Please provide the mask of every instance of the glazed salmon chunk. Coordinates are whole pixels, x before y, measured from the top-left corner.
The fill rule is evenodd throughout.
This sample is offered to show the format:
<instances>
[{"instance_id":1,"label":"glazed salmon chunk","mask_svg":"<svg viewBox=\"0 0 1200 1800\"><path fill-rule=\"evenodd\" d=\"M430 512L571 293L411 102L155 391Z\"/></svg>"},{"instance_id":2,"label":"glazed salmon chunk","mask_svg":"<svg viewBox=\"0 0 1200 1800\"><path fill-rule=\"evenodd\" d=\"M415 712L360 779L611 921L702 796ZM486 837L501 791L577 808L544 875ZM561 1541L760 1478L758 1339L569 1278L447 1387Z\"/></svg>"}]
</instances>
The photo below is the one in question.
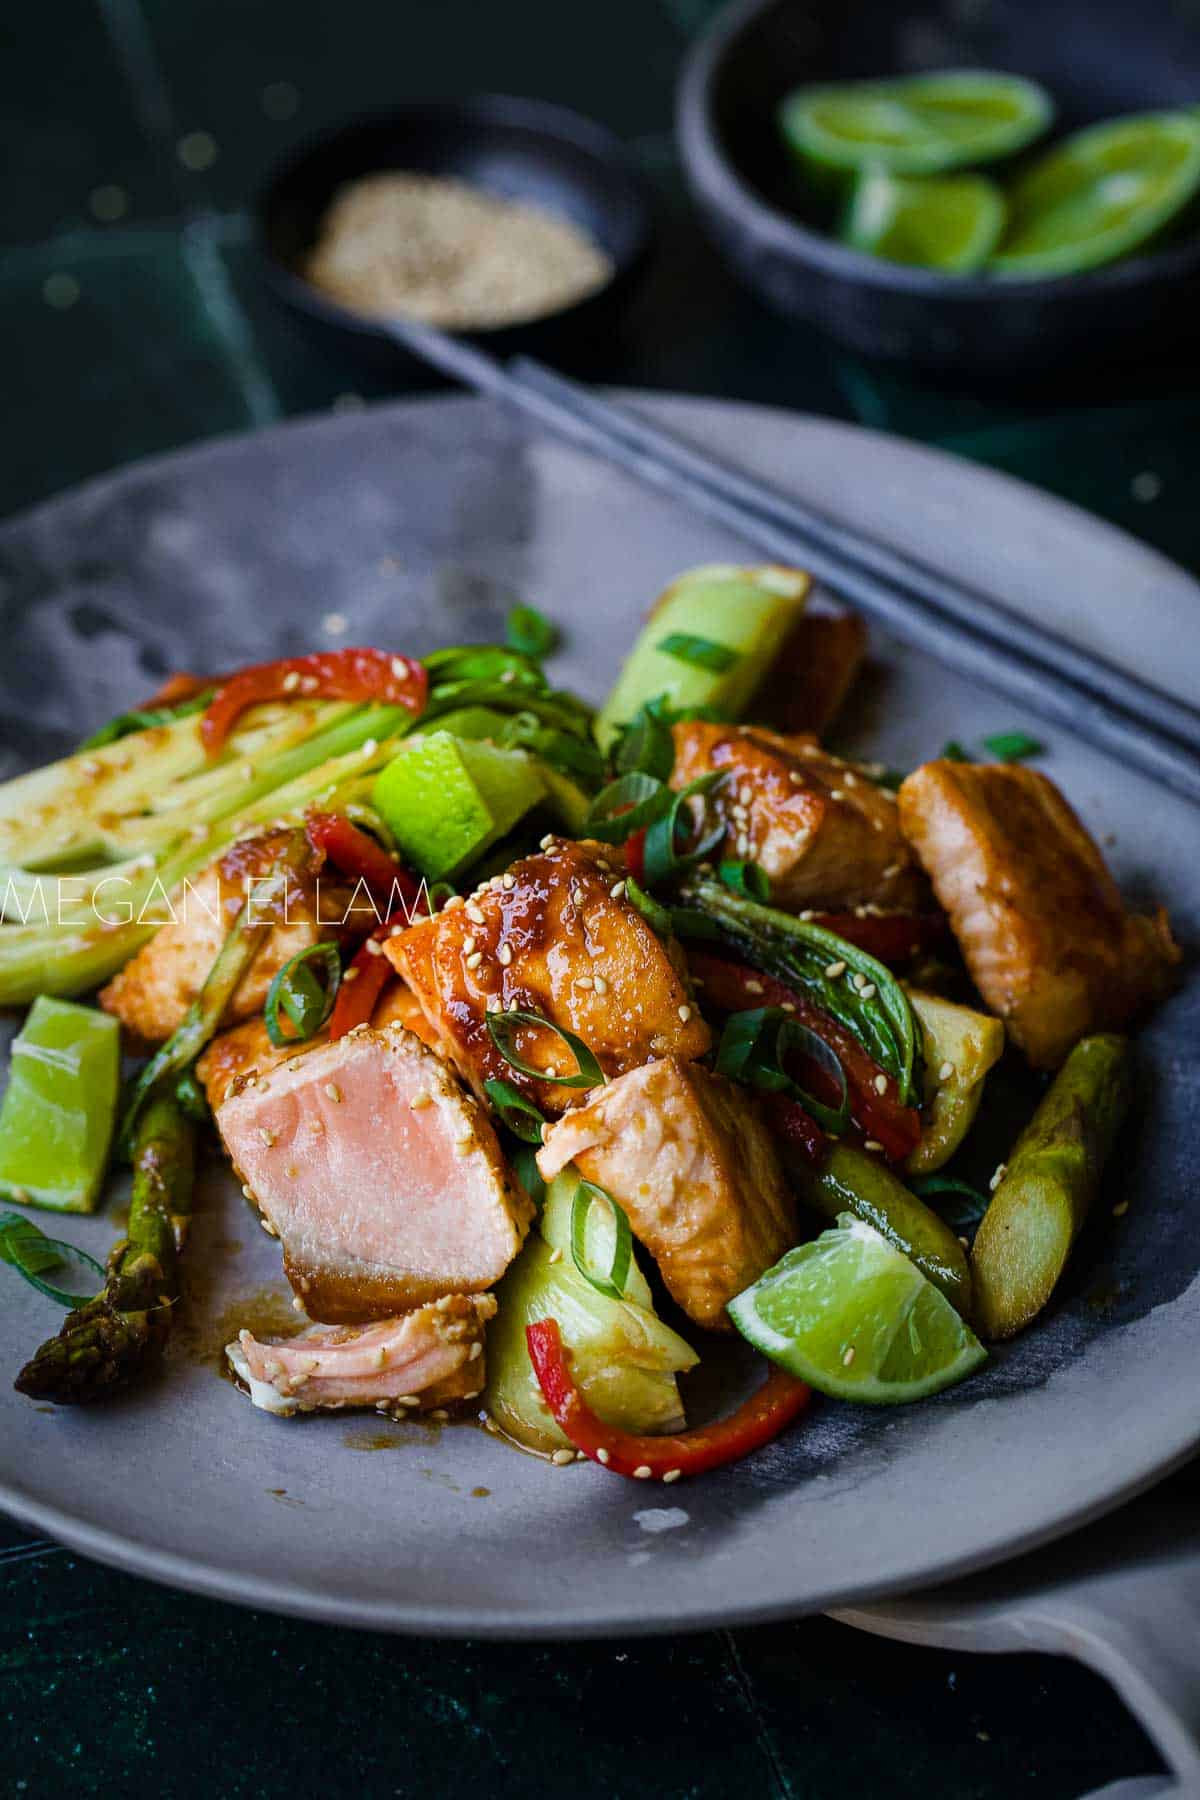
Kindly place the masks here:
<instances>
[{"instance_id":1,"label":"glazed salmon chunk","mask_svg":"<svg viewBox=\"0 0 1200 1800\"><path fill-rule=\"evenodd\" d=\"M696 1063L667 1058L630 1072L589 1094L585 1105L568 1113L551 1128L536 1160L547 1181L569 1163L615 1198L626 1212L633 1232L654 1258L673 1297L693 1321L706 1328L725 1328L725 1304L760 1277L796 1240L795 1208L769 1135L750 1094Z\"/></svg>"},{"instance_id":2,"label":"glazed salmon chunk","mask_svg":"<svg viewBox=\"0 0 1200 1800\"><path fill-rule=\"evenodd\" d=\"M522 1075L505 1060L488 1030L488 1014L515 1009L535 1013L576 1034L592 1050L606 1076L616 1076L655 1057L671 1055L686 1060L706 1054L712 1038L692 999L682 957L675 946L664 943L624 894L622 852L603 844L547 839L541 852L518 862L459 905L452 902L432 919L420 922L385 943L385 952L418 998L447 1055L481 1096L487 1079L505 1079L530 1095L545 1113L558 1114L581 1099L580 1091ZM554 1033L535 1026L523 1026L513 1036L518 1057L532 1068L561 1076L576 1073L571 1053Z\"/></svg>"},{"instance_id":3,"label":"glazed salmon chunk","mask_svg":"<svg viewBox=\"0 0 1200 1800\"><path fill-rule=\"evenodd\" d=\"M1128 912L1099 850L1052 780L1026 767L936 761L914 770L899 789L900 824L928 873L979 991L1035 1067L1056 1068L1079 1038L1093 1031L1122 1027L1147 1004L1166 993L1179 955L1164 914L1141 916Z\"/></svg>"},{"instance_id":4,"label":"glazed salmon chunk","mask_svg":"<svg viewBox=\"0 0 1200 1800\"><path fill-rule=\"evenodd\" d=\"M675 760L671 786L677 789L716 769L727 777L709 796L709 806L727 827L722 854L758 863L771 881L772 903L786 910L836 909L871 903L887 908L918 909L927 899L927 886L899 827L894 796L851 765L821 749L814 737L784 735L761 728L690 720L674 725Z\"/></svg>"},{"instance_id":5,"label":"glazed salmon chunk","mask_svg":"<svg viewBox=\"0 0 1200 1800\"><path fill-rule=\"evenodd\" d=\"M267 1073L252 1072L231 1083L215 1113L216 1126L243 1183L283 1246L285 1272L311 1317L332 1323L358 1323L395 1314L444 1295L480 1293L497 1282L520 1247L533 1209L508 1169L489 1119L443 1061L402 1026L393 1024L381 1031L362 1026L338 1040L293 1055Z\"/></svg>"},{"instance_id":6,"label":"glazed salmon chunk","mask_svg":"<svg viewBox=\"0 0 1200 1800\"><path fill-rule=\"evenodd\" d=\"M497 1310L493 1296L452 1295L401 1316L362 1326L313 1325L289 1339L260 1341L245 1329L226 1348L227 1359L255 1405L281 1416L317 1410L369 1406L398 1418L478 1397L485 1383L484 1329Z\"/></svg>"},{"instance_id":7,"label":"glazed salmon chunk","mask_svg":"<svg viewBox=\"0 0 1200 1800\"><path fill-rule=\"evenodd\" d=\"M174 891L160 913L166 922L100 993L100 1004L136 1036L153 1044L171 1036L199 992L248 893L261 901L264 883L278 865L281 852L295 843L295 833L275 830L241 841L194 879ZM295 868L284 900L281 921L272 927L230 1001L225 1018L229 1024L261 1012L271 979L290 958L324 938L335 937L351 898L340 886L318 883L315 869Z\"/></svg>"}]
</instances>

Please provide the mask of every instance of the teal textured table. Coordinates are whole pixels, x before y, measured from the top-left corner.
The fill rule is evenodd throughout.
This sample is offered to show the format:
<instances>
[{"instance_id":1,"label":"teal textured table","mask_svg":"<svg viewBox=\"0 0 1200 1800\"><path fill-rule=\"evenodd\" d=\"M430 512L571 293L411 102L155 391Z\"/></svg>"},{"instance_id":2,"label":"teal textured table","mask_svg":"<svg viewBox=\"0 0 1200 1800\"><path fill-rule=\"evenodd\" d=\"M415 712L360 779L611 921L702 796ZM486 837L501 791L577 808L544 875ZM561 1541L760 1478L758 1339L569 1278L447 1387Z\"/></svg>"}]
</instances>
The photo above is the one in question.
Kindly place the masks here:
<instances>
[{"instance_id":1,"label":"teal textured table","mask_svg":"<svg viewBox=\"0 0 1200 1800\"><path fill-rule=\"evenodd\" d=\"M650 272L617 329L572 366L588 379L719 394L851 418L984 460L1035 481L1129 528L1191 566L1200 566L1200 514L1195 491L1200 369L1157 369L1121 383L986 396L942 389L838 355L819 339L777 321L731 282L688 211L669 135L673 80L688 37L713 11L705 0L610 0L602 7L529 0L202 0L51 0L0 24L0 147L11 178L0 218L0 302L5 368L0 513L8 513L129 459L322 407L351 407L402 388L311 341L257 286L248 209L263 170L294 140L340 117L402 99L494 90L549 96L603 119L627 140L658 192L661 242ZM1153 1749L1097 1678L1044 1657L967 1660L885 1644L825 1621L652 1643L528 1648L418 1643L319 1628L165 1591L91 1564L0 1521L0 1791L33 1795L123 1793L152 1784L167 1795L454 1791L467 1780L496 1796L546 1794L568 1780L576 1795L765 1793L791 1800L862 1794L1066 1797L1156 1765Z\"/></svg>"}]
</instances>

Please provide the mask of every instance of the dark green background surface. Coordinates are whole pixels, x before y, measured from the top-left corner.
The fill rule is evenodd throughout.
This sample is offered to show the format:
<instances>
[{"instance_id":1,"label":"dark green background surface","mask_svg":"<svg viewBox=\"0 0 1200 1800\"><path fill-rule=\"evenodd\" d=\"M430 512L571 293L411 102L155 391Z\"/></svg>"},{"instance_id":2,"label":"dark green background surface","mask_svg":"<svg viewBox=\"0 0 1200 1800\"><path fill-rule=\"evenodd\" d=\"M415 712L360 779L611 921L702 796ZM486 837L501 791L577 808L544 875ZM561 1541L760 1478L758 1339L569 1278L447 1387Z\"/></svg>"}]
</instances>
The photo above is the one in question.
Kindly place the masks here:
<instances>
[{"instance_id":1,"label":"dark green background surface","mask_svg":"<svg viewBox=\"0 0 1200 1800\"><path fill-rule=\"evenodd\" d=\"M707 0L511 0L41 0L37 8L10 6L0 27L0 156L8 177L0 223L0 340L4 344L2 514L138 456L403 389L312 342L258 288L248 210L264 168L291 143L330 121L396 100L493 89L552 97L604 119L628 141L660 195L660 248L648 278L618 327L576 367L591 378L738 397L855 419L1010 469L1122 524L1193 567L1200 566L1200 514L1195 485L1200 369L1160 368L1107 385L984 396L942 390L847 358L770 316L726 275L690 214L672 153L672 86L687 38L714 10ZM209 1795L486 1793L492 1795L766 1794L792 1800L854 1795L1063 1796L1157 1765L1153 1749L1099 1680L1050 1658L963 1659L887 1645L826 1621L653 1643L552 1648L425 1644L319 1628L168 1592L83 1562L0 1521L0 1793Z\"/></svg>"}]
</instances>

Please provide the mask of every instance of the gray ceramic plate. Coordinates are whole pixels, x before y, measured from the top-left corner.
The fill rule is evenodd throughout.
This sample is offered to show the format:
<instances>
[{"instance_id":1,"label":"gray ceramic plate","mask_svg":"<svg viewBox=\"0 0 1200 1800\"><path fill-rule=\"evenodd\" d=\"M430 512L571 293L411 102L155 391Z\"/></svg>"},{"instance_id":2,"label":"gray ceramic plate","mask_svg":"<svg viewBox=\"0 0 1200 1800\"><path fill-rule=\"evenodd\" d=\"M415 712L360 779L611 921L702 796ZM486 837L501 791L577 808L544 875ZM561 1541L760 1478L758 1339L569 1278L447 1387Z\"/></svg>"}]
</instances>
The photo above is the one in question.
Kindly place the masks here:
<instances>
[{"instance_id":1,"label":"gray ceramic plate","mask_svg":"<svg viewBox=\"0 0 1200 1800\"><path fill-rule=\"evenodd\" d=\"M1141 1042L1141 1100L1112 1184L1055 1313L965 1386L917 1408L875 1414L822 1404L806 1425L741 1467L651 1493L586 1466L554 1471L469 1428L386 1430L341 1416L286 1423L263 1418L214 1374L213 1355L241 1317L260 1318L279 1289L275 1252L224 1177L211 1180L188 1257L194 1296L161 1381L105 1413L50 1413L0 1389L0 1501L22 1521L125 1568L220 1596L344 1622L439 1633L549 1635L664 1630L811 1611L920 1587L1034 1546L1115 1505L1182 1459L1200 1438L1192 1375L1200 1357L1199 1248L1190 1212L1198 1118L1197 991L1193 985L1163 1010ZM535 440L479 401L440 400L303 423L137 468L51 504L0 533L0 753L10 768L63 747L174 665L217 666L322 642L330 613L345 615L349 642L380 641L415 650L496 631L514 594L535 600L568 625L561 674L598 697L653 594L682 566L740 555L739 544L578 454ZM839 424L732 406L658 399L655 415L804 494L943 561L998 594L1192 695L1200 688L1200 588L1179 570L1094 520L988 472ZM1155 892L1194 936L1196 812L1057 734L1048 759L1134 894ZM882 643L850 740L903 766L937 752L944 739L1031 724L1005 703ZM0 1319L0 1367L12 1368L51 1324L43 1301L7 1284ZM79 1240L102 1252L113 1226L102 1218L79 1225Z\"/></svg>"}]
</instances>

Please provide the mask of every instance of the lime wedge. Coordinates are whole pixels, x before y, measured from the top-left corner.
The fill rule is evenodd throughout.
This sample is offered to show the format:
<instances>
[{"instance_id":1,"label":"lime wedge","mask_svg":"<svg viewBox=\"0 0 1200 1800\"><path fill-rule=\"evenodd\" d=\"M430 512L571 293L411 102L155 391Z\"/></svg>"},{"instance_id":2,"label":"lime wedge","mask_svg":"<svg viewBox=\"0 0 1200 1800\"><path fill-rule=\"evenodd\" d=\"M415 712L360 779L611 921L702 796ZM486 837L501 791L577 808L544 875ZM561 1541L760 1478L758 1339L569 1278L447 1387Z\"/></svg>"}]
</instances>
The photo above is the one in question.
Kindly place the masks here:
<instances>
[{"instance_id":1,"label":"lime wedge","mask_svg":"<svg viewBox=\"0 0 1200 1800\"><path fill-rule=\"evenodd\" d=\"M1010 188L1008 225L990 266L995 273L1012 277L1066 275L1097 267L1148 245L1200 191L1200 110L1139 115L1091 126L1061 142L1027 168Z\"/></svg>"},{"instance_id":2,"label":"lime wedge","mask_svg":"<svg viewBox=\"0 0 1200 1800\"><path fill-rule=\"evenodd\" d=\"M944 1296L906 1258L869 1225L844 1212L833 1229L787 1253L782 1260L728 1306L729 1314L740 1333L766 1356L828 1396L862 1403L889 1404L919 1400L948 1386L972 1372L987 1356L982 1346Z\"/></svg>"},{"instance_id":3,"label":"lime wedge","mask_svg":"<svg viewBox=\"0 0 1200 1800\"><path fill-rule=\"evenodd\" d=\"M5 1198L63 1211L84 1212L93 1210L106 1169L117 1104L119 1077L119 1027L116 1019L97 1010L39 996L13 1046L9 1079L0 1110L0 1191Z\"/></svg>"},{"instance_id":4,"label":"lime wedge","mask_svg":"<svg viewBox=\"0 0 1200 1800\"><path fill-rule=\"evenodd\" d=\"M780 125L788 145L810 171L860 170L873 164L901 174L932 174L1001 157L1024 147L1045 131L1053 118L1053 104L1044 89L1029 80L997 72L968 70L919 75L888 81L866 81L797 89L782 102Z\"/></svg>"},{"instance_id":5,"label":"lime wedge","mask_svg":"<svg viewBox=\"0 0 1200 1800\"><path fill-rule=\"evenodd\" d=\"M900 177L880 167L864 171L857 181L841 235L853 248L885 259L953 273L969 273L981 268L995 249L1005 228L1006 206L998 186L983 176L969 174L932 177Z\"/></svg>"}]
</instances>

